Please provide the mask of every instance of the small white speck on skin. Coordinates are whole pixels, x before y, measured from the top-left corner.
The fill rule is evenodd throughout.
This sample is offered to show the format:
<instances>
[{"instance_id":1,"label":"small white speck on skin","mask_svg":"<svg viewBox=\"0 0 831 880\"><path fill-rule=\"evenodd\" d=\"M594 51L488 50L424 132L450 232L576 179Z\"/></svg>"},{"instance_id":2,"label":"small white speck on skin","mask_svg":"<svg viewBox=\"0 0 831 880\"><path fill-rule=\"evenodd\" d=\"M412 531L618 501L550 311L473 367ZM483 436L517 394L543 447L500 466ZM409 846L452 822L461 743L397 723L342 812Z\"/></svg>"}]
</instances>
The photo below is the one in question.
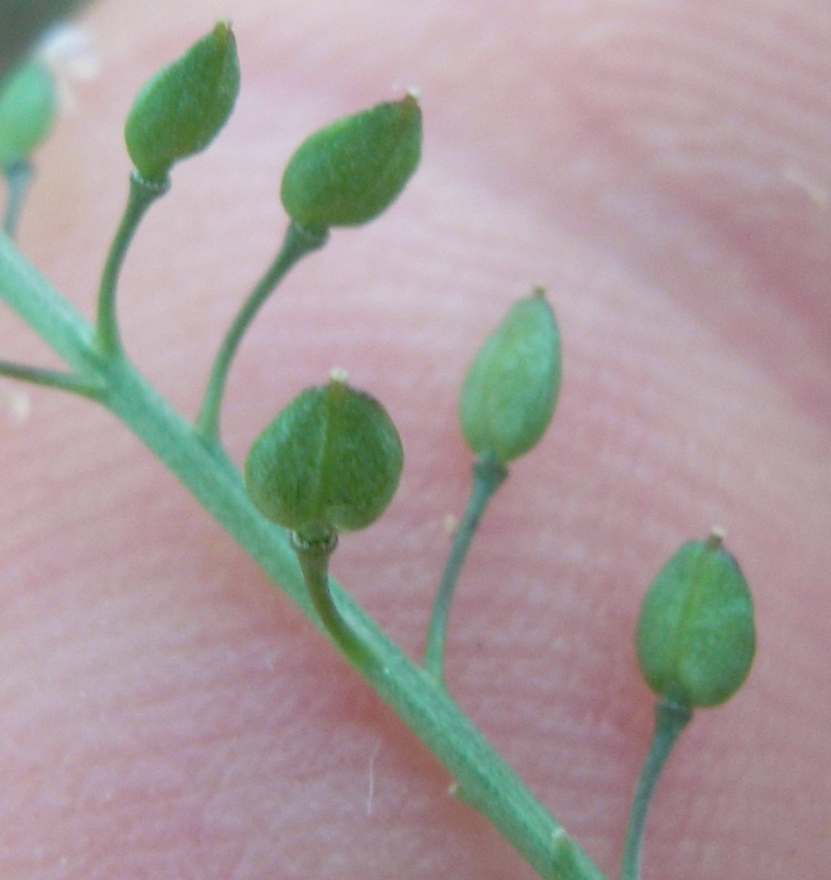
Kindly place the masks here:
<instances>
[{"instance_id":1,"label":"small white speck on skin","mask_svg":"<svg viewBox=\"0 0 831 880\"><path fill-rule=\"evenodd\" d=\"M22 425L28 418L31 412L31 397L28 392L11 384L3 383L0 387L0 424L12 428Z\"/></svg>"},{"instance_id":2,"label":"small white speck on skin","mask_svg":"<svg viewBox=\"0 0 831 880\"><path fill-rule=\"evenodd\" d=\"M457 782L453 781L449 786L447 790L447 794L451 797L455 797L459 790L459 786Z\"/></svg>"},{"instance_id":3,"label":"small white speck on skin","mask_svg":"<svg viewBox=\"0 0 831 880\"><path fill-rule=\"evenodd\" d=\"M446 514L442 521L442 528L446 535L450 536L454 535L458 528L459 524L458 518L453 514Z\"/></svg>"},{"instance_id":4,"label":"small white speck on skin","mask_svg":"<svg viewBox=\"0 0 831 880\"><path fill-rule=\"evenodd\" d=\"M332 382L338 382L344 384L348 383L348 373L343 367L334 367L330 370L329 377Z\"/></svg>"},{"instance_id":5,"label":"small white speck on skin","mask_svg":"<svg viewBox=\"0 0 831 880\"><path fill-rule=\"evenodd\" d=\"M368 781L368 792L366 804L366 814L369 818L372 814L375 786L375 779L374 772L375 762L383 740L379 739L374 748L369 760Z\"/></svg>"},{"instance_id":6,"label":"small white speck on skin","mask_svg":"<svg viewBox=\"0 0 831 880\"><path fill-rule=\"evenodd\" d=\"M801 189L806 193L817 208L824 209L828 206L829 196L828 186L819 181L804 169L794 165L786 165L783 172L786 181Z\"/></svg>"}]
</instances>

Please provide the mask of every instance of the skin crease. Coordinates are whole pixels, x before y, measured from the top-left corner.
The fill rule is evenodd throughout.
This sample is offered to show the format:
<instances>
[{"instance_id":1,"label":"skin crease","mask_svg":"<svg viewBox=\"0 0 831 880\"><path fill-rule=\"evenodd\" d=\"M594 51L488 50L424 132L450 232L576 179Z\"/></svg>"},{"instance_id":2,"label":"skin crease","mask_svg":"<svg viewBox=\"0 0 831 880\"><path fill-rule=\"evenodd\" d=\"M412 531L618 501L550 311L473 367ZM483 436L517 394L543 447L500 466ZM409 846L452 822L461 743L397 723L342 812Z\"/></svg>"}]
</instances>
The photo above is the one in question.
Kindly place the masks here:
<instances>
[{"instance_id":1,"label":"skin crease","mask_svg":"<svg viewBox=\"0 0 831 880\"><path fill-rule=\"evenodd\" d=\"M120 126L138 86L223 16L234 20L244 84L234 117L210 152L174 170L172 192L147 217L125 269L120 299L126 346L147 375L183 412L195 414L212 353L237 304L275 250L285 219L275 195L281 169L296 144L319 125L415 84L421 91L427 133L422 167L396 206L364 229L335 231L327 248L298 267L247 337L229 386L223 434L236 460L279 406L336 365L383 400L401 430L407 457L402 487L387 516L367 533L344 537L333 570L397 641L417 656L447 543L443 519L463 506L469 463L455 420L455 397L467 361L513 300L543 282L559 315L564 339L564 384L554 425L539 447L519 462L482 524L451 618L448 675L451 691L526 781L610 876L616 871L630 796L651 728L652 697L638 675L631 640L639 599L653 573L679 544L721 524L752 585L757 603L759 652L747 686L723 708L699 712L670 761L650 818L644 878L820 878L831 870L831 686L826 626L831 608L831 298L829 12L810 0L556 3L198 2L133 4L108 0L85 15L103 67L39 158L39 176L18 238L25 253L89 315L99 269L125 197L127 170ZM0 872L6 880L42 878L362 878L531 878L532 871L482 818L447 794L448 774L217 526L116 421L85 401L4 382L0 426ZM3 356L54 364L14 318L2 316Z\"/></svg>"}]
</instances>

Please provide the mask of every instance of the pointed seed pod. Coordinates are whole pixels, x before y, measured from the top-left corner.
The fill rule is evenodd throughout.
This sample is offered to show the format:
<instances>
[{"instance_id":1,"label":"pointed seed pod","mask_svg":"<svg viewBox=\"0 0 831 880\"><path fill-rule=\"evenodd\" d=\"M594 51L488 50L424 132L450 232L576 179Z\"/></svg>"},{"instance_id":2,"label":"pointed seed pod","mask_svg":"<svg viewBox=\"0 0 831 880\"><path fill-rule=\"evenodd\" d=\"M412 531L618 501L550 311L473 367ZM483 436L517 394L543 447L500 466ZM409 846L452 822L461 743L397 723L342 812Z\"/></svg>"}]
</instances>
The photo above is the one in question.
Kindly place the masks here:
<instances>
[{"instance_id":1,"label":"pointed seed pod","mask_svg":"<svg viewBox=\"0 0 831 880\"><path fill-rule=\"evenodd\" d=\"M290 159L282 178L281 199L285 209L294 222L309 230L320 230L335 226L351 226L363 224L377 216L395 200L416 168L420 158L422 135L421 111L416 98L409 94L401 100L379 104L359 113L339 119L315 133L302 143Z\"/></svg>"},{"instance_id":2,"label":"pointed seed pod","mask_svg":"<svg viewBox=\"0 0 831 880\"><path fill-rule=\"evenodd\" d=\"M233 108L239 88L240 75L234 36L228 22L219 22L211 33L196 43L178 59L155 74L139 92L126 121L125 138L130 157L140 175L147 181L164 182L172 164L206 148L225 123Z\"/></svg>"},{"instance_id":3,"label":"pointed seed pod","mask_svg":"<svg viewBox=\"0 0 831 880\"><path fill-rule=\"evenodd\" d=\"M51 130L56 115L58 103L56 87L53 76L44 64L38 61L29 61L20 66L3 81L0 93L0 168L7 169L19 162L26 160Z\"/></svg>"},{"instance_id":4,"label":"pointed seed pod","mask_svg":"<svg viewBox=\"0 0 831 880\"><path fill-rule=\"evenodd\" d=\"M752 598L746 581L735 559L722 545L722 534L716 529L707 540L687 542L670 558L656 576L645 595L637 627L636 648L641 671L650 687L664 699L688 708L713 706L725 701L737 691L749 673L755 650L755 630Z\"/></svg>"},{"instance_id":5,"label":"pointed seed pod","mask_svg":"<svg viewBox=\"0 0 831 880\"><path fill-rule=\"evenodd\" d=\"M551 420L558 396L561 377L561 359L560 336L554 313L542 290L538 288L532 295L516 303L502 322L479 350L467 372L460 397L459 415L463 434L470 448L480 458L489 457L503 464L524 454L538 442Z\"/></svg>"},{"instance_id":6,"label":"pointed seed pod","mask_svg":"<svg viewBox=\"0 0 831 880\"><path fill-rule=\"evenodd\" d=\"M294 399L256 439L246 459L245 478L248 492L254 503L267 518L295 532L304 540L320 541L337 532L362 529L378 518L390 502L398 485L403 463L403 451L397 430L381 404L371 396L349 386L341 377L334 377L327 385L307 389Z\"/></svg>"}]
</instances>

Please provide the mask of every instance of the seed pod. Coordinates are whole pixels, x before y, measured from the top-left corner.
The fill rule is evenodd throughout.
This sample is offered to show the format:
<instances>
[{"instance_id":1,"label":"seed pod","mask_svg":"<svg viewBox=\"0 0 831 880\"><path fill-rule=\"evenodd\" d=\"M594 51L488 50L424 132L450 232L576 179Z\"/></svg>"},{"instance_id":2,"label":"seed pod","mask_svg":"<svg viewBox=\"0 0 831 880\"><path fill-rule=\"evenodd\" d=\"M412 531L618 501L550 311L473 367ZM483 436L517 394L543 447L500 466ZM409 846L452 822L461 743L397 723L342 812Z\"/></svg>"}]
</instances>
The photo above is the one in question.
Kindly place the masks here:
<instances>
[{"instance_id":1,"label":"seed pod","mask_svg":"<svg viewBox=\"0 0 831 880\"><path fill-rule=\"evenodd\" d=\"M26 160L48 134L54 122L58 105L56 87L51 72L39 61L29 61L22 65L4 80L0 94L0 168L7 169L19 162Z\"/></svg>"},{"instance_id":2,"label":"seed pod","mask_svg":"<svg viewBox=\"0 0 831 880\"><path fill-rule=\"evenodd\" d=\"M752 598L746 581L735 559L722 545L721 534L715 530L707 540L685 543L666 563L656 576L645 595L637 628L636 647L641 671L650 687L664 699L688 708L711 706L724 702L738 690L749 672L755 649L755 630Z\"/></svg>"},{"instance_id":3,"label":"seed pod","mask_svg":"<svg viewBox=\"0 0 831 880\"><path fill-rule=\"evenodd\" d=\"M416 168L420 158L422 134L421 112L415 96L407 95L400 101L383 103L353 115L339 119L312 135L299 146L286 167L281 183L281 199L285 209L294 222L309 230L321 230L334 226L351 226L363 224L377 216L395 200Z\"/></svg>"},{"instance_id":4,"label":"seed pod","mask_svg":"<svg viewBox=\"0 0 831 880\"><path fill-rule=\"evenodd\" d=\"M176 61L156 73L140 91L127 118L125 136L128 152L139 174L149 182L164 182L173 163L206 148L225 123L233 108L239 88L240 75L234 36L227 22L219 22L211 33L196 43Z\"/></svg>"},{"instance_id":5,"label":"seed pod","mask_svg":"<svg viewBox=\"0 0 831 880\"><path fill-rule=\"evenodd\" d=\"M538 289L531 296L516 303L502 322L479 350L467 372L460 397L459 415L464 438L477 457L490 457L503 464L524 454L538 442L551 420L558 396L561 376L561 352L559 331L553 311L542 290Z\"/></svg>"},{"instance_id":6,"label":"seed pod","mask_svg":"<svg viewBox=\"0 0 831 880\"><path fill-rule=\"evenodd\" d=\"M295 532L306 541L320 541L337 532L362 529L378 518L390 502L398 485L403 463L403 451L397 430L381 404L366 393L353 389L340 378L334 378L326 385L307 389L292 401L259 436L249 452L245 466L246 487L254 503L267 518Z\"/></svg>"}]
</instances>

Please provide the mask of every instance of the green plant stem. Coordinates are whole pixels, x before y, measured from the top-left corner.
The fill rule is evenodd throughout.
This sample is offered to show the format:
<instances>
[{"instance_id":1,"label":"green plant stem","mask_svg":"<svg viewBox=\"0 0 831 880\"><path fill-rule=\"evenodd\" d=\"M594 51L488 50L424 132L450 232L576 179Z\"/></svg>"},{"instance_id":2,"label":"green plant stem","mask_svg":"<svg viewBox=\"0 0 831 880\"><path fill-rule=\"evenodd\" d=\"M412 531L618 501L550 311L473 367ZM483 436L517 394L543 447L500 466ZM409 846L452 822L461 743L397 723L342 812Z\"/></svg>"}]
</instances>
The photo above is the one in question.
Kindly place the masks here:
<instances>
[{"instance_id":1,"label":"green plant stem","mask_svg":"<svg viewBox=\"0 0 831 880\"><path fill-rule=\"evenodd\" d=\"M169 190L169 180L161 184L145 180L135 171L130 175L128 200L118 228L110 248L101 278L98 296L96 339L95 346L102 355L113 355L122 353L122 345L117 316L116 303L117 284L124 258L140 222L150 205Z\"/></svg>"},{"instance_id":2,"label":"green plant stem","mask_svg":"<svg viewBox=\"0 0 831 880\"><path fill-rule=\"evenodd\" d=\"M20 217L24 200L33 176L33 168L29 160L20 160L4 170L4 175L7 181L8 191L8 198L3 227L4 231L10 238L14 238Z\"/></svg>"},{"instance_id":3,"label":"green plant stem","mask_svg":"<svg viewBox=\"0 0 831 880\"><path fill-rule=\"evenodd\" d=\"M105 389L102 385L72 373L51 370L23 365L7 361L0 360L0 375L9 378L73 393L95 400L99 400Z\"/></svg>"},{"instance_id":4,"label":"green plant stem","mask_svg":"<svg viewBox=\"0 0 831 880\"><path fill-rule=\"evenodd\" d=\"M328 230L320 233L307 230L292 221L287 229L280 250L239 311L224 338L214 361L199 414L195 422L196 430L208 445L220 445L220 420L221 406L230 365L246 330L267 298L291 268L304 256L322 247L328 239Z\"/></svg>"},{"instance_id":5,"label":"green plant stem","mask_svg":"<svg viewBox=\"0 0 831 880\"><path fill-rule=\"evenodd\" d=\"M640 873L641 852L647 814L657 783L667 759L681 733L692 718L692 710L687 707L661 700L655 706L655 727L652 739L637 786L629 819L621 865L620 880L638 880Z\"/></svg>"},{"instance_id":6,"label":"green plant stem","mask_svg":"<svg viewBox=\"0 0 831 880\"><path fill-rule=\"evenodd\" d=\"M490 458L481 458L473 464L473 477L470 496L462 520L455 533L453 542L434 602L426 642L424 668L439 682L444 684L444 659L448 618L454 592L463 565L480 520L492 496L508 476L508 471L505 465Z\"/></svg>"},{"instance_id":7,"label":"green plant stem","mask_svg":"<svg viewBox=\"0 0 831 880\"><path fill-rule=\"evenodd\" d=\"M303 576L285 532L267 521L248 498L241 474L225 455L205 444L190 425L149 385L122 354L103 358L93 347L94 329L20 254L5 235L0 235L0 295L57 353L84 375L94 372L106 389L100 401L142 440L317 626L324 629L313 608ZM547 880L604 880L604 875L544 808L434 678L408 659L332 578L328 588L346 624L379 660L361 672L369 683L446 767L464 799L479 809Z\"/></svg>"},{"instance_id":8,"label":"green plant stem","mask_svg":"<svg viewBox=\"0 0 831 880\"><path fill-rule=\"evenodd\" d=\"M333 535L326 541L306 542L293 532L290 537L290 542L300 565L314 609L323 625L343 653L360 672L367 674L372 667L377 668L381 665L378 657L374 654L371 644L364 643L356 632L351 629L341 613L333 597L330 587L329 562L338 542L337 536Z\"/></svg>"}]
</instances>

